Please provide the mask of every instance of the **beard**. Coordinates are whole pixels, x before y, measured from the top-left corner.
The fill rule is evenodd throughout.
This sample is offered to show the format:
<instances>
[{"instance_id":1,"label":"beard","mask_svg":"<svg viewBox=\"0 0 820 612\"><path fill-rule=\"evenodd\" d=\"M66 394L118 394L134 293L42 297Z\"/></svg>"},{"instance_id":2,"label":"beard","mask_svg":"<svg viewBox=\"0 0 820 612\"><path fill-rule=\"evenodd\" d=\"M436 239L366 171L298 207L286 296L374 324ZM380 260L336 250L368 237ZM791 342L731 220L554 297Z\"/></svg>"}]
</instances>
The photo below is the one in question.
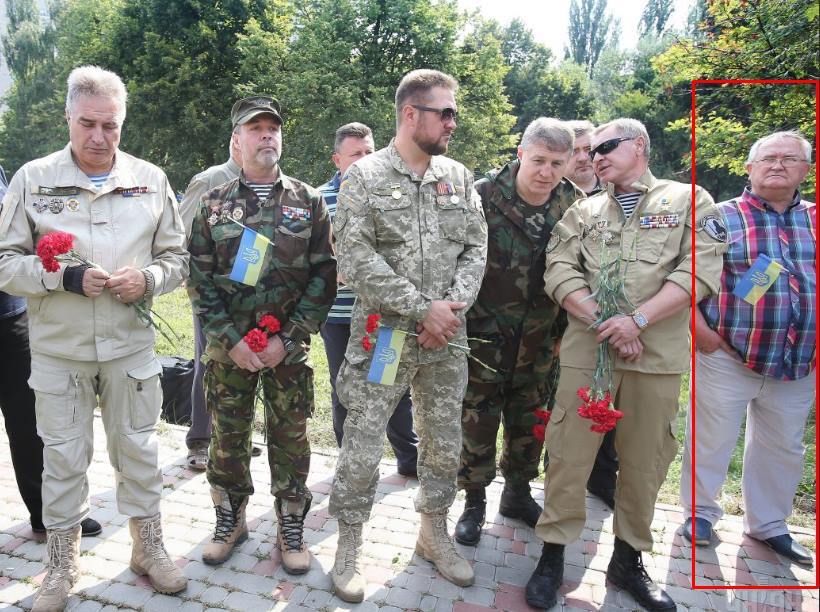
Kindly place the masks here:
<instances>
[{"instance_id":1,"label":"beard","mask_svg":"<svg viewBox=\"0 0 820 612\"><path fill-rule=\"evenodd\" d=\"M449 141L443 141L441 136L437 139L424 138L418 134L413 134L413 142L424 152L429 155L442 155L447 152Z\"/></svg>"}]
</instances>

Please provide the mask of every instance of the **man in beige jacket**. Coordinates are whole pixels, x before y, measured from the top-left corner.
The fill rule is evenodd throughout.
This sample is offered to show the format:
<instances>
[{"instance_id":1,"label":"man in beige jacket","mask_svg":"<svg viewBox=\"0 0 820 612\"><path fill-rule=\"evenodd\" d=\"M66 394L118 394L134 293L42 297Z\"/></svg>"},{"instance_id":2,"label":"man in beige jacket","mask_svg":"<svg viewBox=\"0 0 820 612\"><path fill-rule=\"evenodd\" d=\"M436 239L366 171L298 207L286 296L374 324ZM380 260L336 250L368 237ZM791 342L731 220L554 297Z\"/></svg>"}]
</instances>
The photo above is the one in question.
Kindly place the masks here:
<instances>
[{"instance_id":1,"label":"man in beige jacket","mask_svg":"<svg viewBox=\"0 0 820 612\"><path fill-rule=\"evenodd\" d=\"M168 180L159 168L118 150L127 90L117 75L93 66L77 67L69 76L66 111L70 142L63 150L25 164L15 175L0 208L0 289L28 298L32 368L29 384L35 390L38 431L44 442L43 521L47 529L47 573L34 599L33 611L62 610L78 575L80 523L88 512L88 481L86 473L93 451L93 412L99 401L110 460L115 469L118 511L130 517L130 531L134 542L130 566L137 574L147 574L156 591L176 593L186 588L187 580L164 549L159 510L162 486L155 429L161 408L160 365L154 353L154 330L138 316L135 302L149 307L152 295L171 291L188 274L184 230ZM63 261L55 272L47 271L34 251L44 236L57 230L74 234L74 250L95 265L91 266Z\"/></svg>"},{"instance_id":2,"label":"man in beige jacket","mask_svg":"<svg viewBox=\"0 0 820 612\"><path fill-rule=\"evenodd\" d=\"M526 599L533 607L552 608L562 580L564 547L580 537L585 521L585 486L603 435L590 430L591 421L578 415L578 389L592 385L598 344L608 339L612 365L611 384L615 407L623 412L614 437L620 464L614 499L614 553L607 569L607 580L630 593L645 609L672 610L676 603L647 575L640 552L653 549L650 525L659 488L676 453L676 421L681 374L689 368L688 335L692 286L699 299L714 292L719 284L726 233L710 195L683 183L655 178L648 169L650 142L644 125L633 119L617 119L593 131L590 154L596 174L607 187L604 191L575 203L555 227L547 247L545 291L568 312L569 323L561 344L561 376L545 442L551 456L545 479L545 507L535 532L544 543L541 559L527 586ZM599 322L597 296L590 296L600 283L602 264L617 257L628 303L620 303L621 313ZM697 253L697 273L693 276L692 254ZM692 242L693 207L696 239Z\"/></svg>"}]
</instances>

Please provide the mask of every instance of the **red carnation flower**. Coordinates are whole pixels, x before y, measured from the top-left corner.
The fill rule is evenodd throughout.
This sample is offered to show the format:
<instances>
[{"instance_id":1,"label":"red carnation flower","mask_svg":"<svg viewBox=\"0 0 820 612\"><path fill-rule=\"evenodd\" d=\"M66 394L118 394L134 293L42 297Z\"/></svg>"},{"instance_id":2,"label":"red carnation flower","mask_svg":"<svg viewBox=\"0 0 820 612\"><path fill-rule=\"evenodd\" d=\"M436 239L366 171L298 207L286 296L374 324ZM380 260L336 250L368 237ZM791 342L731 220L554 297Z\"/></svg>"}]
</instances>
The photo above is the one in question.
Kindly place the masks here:
<instances>
[{"instance_id":1,"label":"red carnation flower","mask_svg":"<svg viewBox=\"0 0 820 612\"><path fill-rule=\"evenodd\" d=\"M362 345L365 351L369 351L373 348L373 344L368 336L364 336L362 340Z\"/></svg>"},{"instance_id":2,"label":"red carnation flower","mask_svg":"<svg viewBox=\"0 0 820 612\"><path fill-rule=\"evenodd\" d=\"M59 270L59 262L56 257L69 252L72 249L74 238L72 234L64 232L52 232L43 236L37 245L36 252L41 261L45 270L49 272L55 272Z\"/></svg>"},{"instance_id":3,"label":"red carnation flower","mask_svg":"<svg viewBox=\"0 0 820 612\"><path fill-rule=\"evenodd\" d=\"M545 433L546 425L543 423L539 423L534 425L532 429L532 433L534 438L539 441L543 442L545 439Z\"/></svg>"},{"instance_id":4,"label":"red carnation flower","mask_svg":"<svg viewBox=\"0 0 820 612\"><path fill-rule=\"evenodd\" d=\"M281 325L278 319L274 316L270 314L262 316L258 324L260 328L265 329L268 333L273 334L277 333L281 329Z\"/></svg>"},{"instance_id":5,"label":"red carnation flower","mask_svg":"<svg viewBox=\"0 0 820 612\"><path fill-rule=\"evenodd\" d=\"M264 331L260 329L252 329L245 335L244 340L245 342L254 353L258 353L265 350L268 344L268 338Z\"/></svg>"},{"instance_id":6,"label":"red carnation flower","mask_svg":"<svg viewBox=\"0 0 820 612\"><path fill-rule=\"evenodd\" d=\"M534 411L535 417L546 424L550 421L551 412L544 409L537 409Z\"/></svg>"},{"instance_id":7,"label":"red carnation flower","mask_svg":"<svg viewBox=\"0 0 820 612\"><path fill-rule=\"evenodd\" d=\"M379 322L382 316L378 314L372 314L367 317L365 330L369 335L377 330L379 326Z\"/></svg>"}]
</instances>

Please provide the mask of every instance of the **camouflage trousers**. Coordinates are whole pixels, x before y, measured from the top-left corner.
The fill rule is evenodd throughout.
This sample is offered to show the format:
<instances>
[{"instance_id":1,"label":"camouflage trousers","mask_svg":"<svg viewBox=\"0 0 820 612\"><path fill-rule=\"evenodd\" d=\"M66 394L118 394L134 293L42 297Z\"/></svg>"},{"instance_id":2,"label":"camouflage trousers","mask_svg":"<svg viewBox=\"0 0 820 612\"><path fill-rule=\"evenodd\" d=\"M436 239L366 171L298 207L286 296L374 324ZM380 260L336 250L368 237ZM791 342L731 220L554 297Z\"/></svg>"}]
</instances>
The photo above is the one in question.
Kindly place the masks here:
<instances>
[{"instance_id":1,"label":"camouflage trousers","mask_svg":"<svg viewBox=\"0 0 820 612\"><path fill-rule=\"evenodd\" d=\"M369 361L355 366L345 359L337 380L337 393L349 412L344 424L343 441L330 496L329 509L331 515L348 523L362 523L368 520L373 503L378 477L378 467L383 451L383 441L386 424L406 390L410 386L413 400L414 422L419 439L417 467L420 485L415 501L415 511L423 513L439 513L447 511L455 499L458 462L461 445L461 428L459 416L467 381L466 355L458 354L448 359L428 364L400 363L394 386L386 386L367 381Z\"/></svg>"},{"instance_id":2,"label":"camouflage trousers","mask_svg":"<svg viewBox=\"0 0 820 612\"><path fill-rule=\"evenodd\" d=\"M252 443L252 432L257 384L260 378L265 412L265 427L271 478L271 493L279 498L295 500L312 498L306 484L310 463L310 448L306 430L307 417L311 415L314 406L313 371L305 363L285 365L255 373L239 368L232 364L225 364L212 360L207 363L204 379L206 402L212 421L212 434L206 478L212 486L221 488L241 500L254 493L250 470Z\"/></svg>"},{"instance_id":3,"label":"camouflage trousers","mask_svg":"<svg viewBox=\"0 0 820 612\"><path fill-rule=\"evenodd\" d=\"M538 422L533 411L546 405L550 394L542 381L524 386L515 386L510 382L491 383L476 381L471 376L464 399L462 414L462 443L460 469L458 475L458 487L462 489L475 489L487 487L496 476L496 443L498 431L503 419L503 445L500 467L506 481L514 484L527 483L538 476L539 466L543 443L533 436L532 428Z\"/></svg>"}]
</instances>

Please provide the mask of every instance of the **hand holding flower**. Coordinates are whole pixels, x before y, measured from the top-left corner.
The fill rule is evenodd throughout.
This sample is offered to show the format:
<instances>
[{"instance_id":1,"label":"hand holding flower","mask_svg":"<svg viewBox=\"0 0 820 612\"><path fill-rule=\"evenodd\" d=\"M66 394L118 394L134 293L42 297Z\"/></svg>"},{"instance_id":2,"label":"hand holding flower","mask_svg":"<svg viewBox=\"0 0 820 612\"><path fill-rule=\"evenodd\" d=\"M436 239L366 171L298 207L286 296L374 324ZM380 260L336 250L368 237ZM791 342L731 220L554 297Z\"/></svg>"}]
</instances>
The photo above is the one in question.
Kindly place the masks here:
<instances>
[{"instance_id":1,"label":"hand holding flower","mask_svg":"<svg viewBox=\"0 0 820 612\"><path fill-rule=\"evenodd\" d=\"M145 277L141 270L130 266L125 266L112 273L106 284L114 297L119 301L127 304L139 301L144 295L146 290Z\"/></svg>"},{"instance_id":2,"label":"hand holding flower","mask_svg":"<svg viewBox=\"0 0 820 612\"><path fill-rule=\"evenodd\" d=\"M238 367L255 373L265 367L263 363L257 354L252 348L247 341L247 335L245 340L239 342L229 351L228 355Z\"/></svg>"},{"instance_id":3,"label":"hand holding flower","mask_svg":"<svg viewBox=\"0 0 820 612\"><path fill-rule=\"evenodd\" d=\"M88 297L93 298L99 297L103 291L110 276L102 268L90 267L85 270L83 275L82 286L83 293Z\"/></svg>"},{"instance_id":4,"label":"hand holding flower","mask_svg":"<svg viewBox=\"0 0 820 612\"><path fill-rule=\"evenodd\" d=\"M274 368L280 364L287 354L282 342L282 341L278 335L274 335L270 337L265 349L257 353L260 360L261 360L265 367Z\"/></svg>"}]
</instances>

